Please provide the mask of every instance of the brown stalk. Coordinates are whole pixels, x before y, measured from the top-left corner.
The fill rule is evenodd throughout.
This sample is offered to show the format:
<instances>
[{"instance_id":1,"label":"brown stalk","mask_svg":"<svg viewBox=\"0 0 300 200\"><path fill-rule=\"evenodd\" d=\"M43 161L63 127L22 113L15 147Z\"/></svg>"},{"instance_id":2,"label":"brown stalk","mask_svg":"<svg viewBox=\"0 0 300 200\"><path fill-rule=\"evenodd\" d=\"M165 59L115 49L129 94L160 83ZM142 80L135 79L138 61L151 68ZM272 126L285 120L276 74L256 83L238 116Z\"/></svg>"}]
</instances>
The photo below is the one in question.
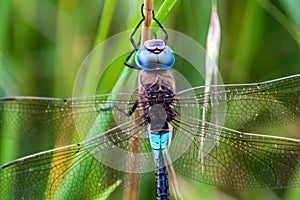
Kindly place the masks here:
<instances>
[{"instance_id":1,"label":"brown stalk","mask_svg":"<svg viewBox=\"0 0 300 200\"><path fill-rule=\"evenodd\" d=\"M129 184L130 184L130 187L128 187L124 190L123 199L126 200L138 200L139 182L137 181L139 178L139 174L137 173L130 173L130 171L135 170L133 171L138 171L138 166L140 166L140 160L138 156L141 151L142 140L141 139L139 134L136 135L138 136L132 136L130 140L129 141L130 146L128 150L129 152L127 164L127 168L128 172L126 173L125 182L126 180L125 186ZM141 41L141 45L142 47L145 41L150 39L150 35L152 16L153 0L144 0L143 14L144 14L145 19L142 25ZM130 156L130 152L135 154L134 156ZM134 115L138 115L135 111ZM133 116L136 117L138 116Z\"/></svg>"}]
</instances>

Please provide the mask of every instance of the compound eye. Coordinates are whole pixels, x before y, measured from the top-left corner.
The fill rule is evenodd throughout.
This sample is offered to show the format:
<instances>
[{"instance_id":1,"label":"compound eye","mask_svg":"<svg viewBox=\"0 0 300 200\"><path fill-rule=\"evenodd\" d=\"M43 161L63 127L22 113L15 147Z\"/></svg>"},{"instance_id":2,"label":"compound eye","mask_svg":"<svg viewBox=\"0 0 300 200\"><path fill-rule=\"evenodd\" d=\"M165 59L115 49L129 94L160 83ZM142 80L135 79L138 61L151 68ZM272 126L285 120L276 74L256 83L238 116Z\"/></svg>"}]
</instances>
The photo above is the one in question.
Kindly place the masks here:
<instances>
[{"instance_id":1,"label":"compound eye","mask_svg":"<svg viewBox=\"0 0 300 200\"><path fill-rule=\"evenodd\" d=\"M172 68L174 64L175 60L175 58L174 53L170 47L166 46L165 45L164 41L160 40L149 40L145 42L143 47L139 48L137 52L135 57L135 61L138 67L139 67L143 70L151 71L156 70L166 70Z\"/></svg>"}]
</instances>

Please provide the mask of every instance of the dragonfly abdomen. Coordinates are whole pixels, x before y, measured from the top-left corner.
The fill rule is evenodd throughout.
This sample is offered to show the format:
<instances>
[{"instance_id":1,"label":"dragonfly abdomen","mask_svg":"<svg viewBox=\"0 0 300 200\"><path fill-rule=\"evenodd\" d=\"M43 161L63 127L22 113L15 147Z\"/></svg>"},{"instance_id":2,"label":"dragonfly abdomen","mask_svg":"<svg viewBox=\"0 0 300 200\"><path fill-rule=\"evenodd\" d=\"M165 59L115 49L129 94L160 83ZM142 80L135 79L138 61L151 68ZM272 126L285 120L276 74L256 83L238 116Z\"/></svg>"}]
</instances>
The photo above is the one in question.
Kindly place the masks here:
<instances>
[{"instance_id":1,"label":"dragonfly abdomen","mask_svg":"<svg viewBox=\"0 0 300 200\"><path fill-rule=\"evenodd\" d=\"M156 179L156 199L159 200L169 200L169 191L168 184L167 171L163 158L162 151L160 151L158 160L156 160L156 169L155 173Z\"/></svg>"},{"instance_id":2,"label":"dragonfly abdomen","mask_svg":"<svg viewBox=\"0 0 300 200\"><path fill-rule=\"evenodd\" d=\"M156 166L155 174L156 178L156 199L159 200L168 200L169 198L169 190L168 185L167 170L164 161L163 155L165 154L165 150L169 139L169 131L161 131L158 133L151 133L150 136L150 143L154 154Z\"/></svg>"}]
</instances>

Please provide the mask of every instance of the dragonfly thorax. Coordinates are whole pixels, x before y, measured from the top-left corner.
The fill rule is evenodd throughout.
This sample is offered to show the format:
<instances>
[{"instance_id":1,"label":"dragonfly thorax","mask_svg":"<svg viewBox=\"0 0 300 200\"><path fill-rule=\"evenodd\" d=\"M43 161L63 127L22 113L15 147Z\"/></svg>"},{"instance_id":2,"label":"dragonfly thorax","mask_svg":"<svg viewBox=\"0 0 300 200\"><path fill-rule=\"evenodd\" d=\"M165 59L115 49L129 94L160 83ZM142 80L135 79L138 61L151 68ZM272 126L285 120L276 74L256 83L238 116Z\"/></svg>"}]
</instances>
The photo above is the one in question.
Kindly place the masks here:
<instances>
[{"instance_id":1,"label":"dragonfly thorax","mask_svg":"<svg viewBox=\"0 0 300 200\"><path fill-rule=\"evenodd\" d=\"M150 105L159 104L168 103L172 103L172 102L174 99L174 95L172 91L170 90L165 90L153 91L149 90L148 92L147 90L148 96L149 97L147 97L149 101Z\"/></svg>"},{"instance_id":2,"label":"dragonfly thorax","mask_svg":"<svg viewBox=\"0 0 300 200\"><path fill-rule=\"evenodd\" d=\"M174 92L175 88L174 79L173 75L168 71L141 71L139 79L139 92L143 95L142 102L147 102L143 106L144 113L150 124L152 124L152 129L154 125L156 130L158 125L161 130L167 128L167 122L171 121L176 114L175 107L175 96Z\"/></svg>"},{"instance_id":3,"label":"dragonfly thorax","mask_svg":"<svg viewBox=\"0 0 300 200\"><path fill-rule=\"evenodd\" d=\"M144 71L140 73L139 82L140 82L139 89L141 94L145 95L150 105L159 104L169 104L173 102L174 100L174 91L175 89L174 78L170 72L166 71Z\"/></svg>"},{"instance_id":4,"label":"dragonfly thorax","mask_svg":"<svg viewBox=\"0 0 300 200\"><path fill-rule=\"evenodd\" d=\"M175 89L175 83L174 78L170 71L159 70L157 71L141 71L139 77L139 92L142 94L147 95L152 93L150 92L166 91L170 91L168 92L174 93Z\"/></svg>"}]
</instances>

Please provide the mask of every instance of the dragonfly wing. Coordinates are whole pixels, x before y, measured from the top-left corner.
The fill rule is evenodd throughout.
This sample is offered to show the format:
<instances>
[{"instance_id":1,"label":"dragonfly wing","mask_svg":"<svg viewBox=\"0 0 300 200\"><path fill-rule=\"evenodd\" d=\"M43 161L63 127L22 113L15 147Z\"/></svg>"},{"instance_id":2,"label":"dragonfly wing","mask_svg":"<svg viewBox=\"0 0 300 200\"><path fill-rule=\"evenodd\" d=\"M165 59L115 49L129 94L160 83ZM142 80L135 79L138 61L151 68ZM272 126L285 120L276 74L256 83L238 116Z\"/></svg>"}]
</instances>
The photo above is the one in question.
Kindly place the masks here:
<instances>
[{"instance_id":1,"label":"dragonfly wing","mask_svg":"<svg viewBox=\"0 0 300 200\"><path fill-rule=\"evenodd\" d=\"M255 190L278 188L296 187L300 185L300 175L296 173L296 169L300 166L300 141L291 139L240 132L206 123L204 129L204 136L200 134L202 129L200 120L192 120L181 115L181 118L172 122L174 129L175 136L179 135L181 143L172 143L170 151L176 159L173 159L175 170L188 177L202 182L232 189ZM177 156L178 152L180 152L181 156Z\"/></svg>"},{"instance_id":2,"label":"dragonfly wing","mask_svg":"<svg viewBox=\"0 0 300 200\"><path fill-rule=\"evenodd\" d=\"M34 97L18 97L0 98L0 117L1 131L0 136L11 139L20 141L24 143L37 144L43 143L43 148L48 149L53 148L54 141L59 146L63 146L84 140L88 135L91 128L99 128L99 132L107 130L121 124L126 120L129 121L128 111L133 106L135 101L132 94L121 93L123 94L98 95L91 97L85 97L69 99L40 98Z\"/></svg>"},{"instance_id":3,"label":"dragonfly wing","mask_svg":"<svg viewBox=\"0 0 300 200\"><path fill-rule=\"evenodd\" d=\"M300 118L300 75L292 76L270 81L259 83L228 85L209 86L212 87L209 94L204 94L204 86L192 88L178 93L176 98L179 105L182 109L188 109L197 108L201 113L205 105L206 107L206 120L210 121L217 118L224 120L224 126L230 128L242 130L248 129L259 128L273 127L285 125L297 122ZM218 106L219 110L214 110Z\"/></svg>"},{"instance_id":4,"label":"dragonfly wing","mask_svg":"<svg viewBox=\"0 0 300 200\"><path fill-rule=\"evenodd\" d=\"M154 166L153 156L146 137L140 137L145 134L145 128L141 119L135 119L114 128L102 134L87 139L81 143L59 148L22 158L2 166L0 170L0 179L1 185L0 196L10 198L13 193L14 198L21 199L94 199L112 192L120 183L126 186L138 181L139 177L128 179L126 175L127 169L136 170L131 172L143 174L149 172L145 169L150 169L154 170ZM128 154L129 147L133 144L129 141L133 136L141 138L141 155L132 154ZM134 162L138 157L142 162ZM138 165L133 167L133 163Z\"/></svg>"}]
</instances>

